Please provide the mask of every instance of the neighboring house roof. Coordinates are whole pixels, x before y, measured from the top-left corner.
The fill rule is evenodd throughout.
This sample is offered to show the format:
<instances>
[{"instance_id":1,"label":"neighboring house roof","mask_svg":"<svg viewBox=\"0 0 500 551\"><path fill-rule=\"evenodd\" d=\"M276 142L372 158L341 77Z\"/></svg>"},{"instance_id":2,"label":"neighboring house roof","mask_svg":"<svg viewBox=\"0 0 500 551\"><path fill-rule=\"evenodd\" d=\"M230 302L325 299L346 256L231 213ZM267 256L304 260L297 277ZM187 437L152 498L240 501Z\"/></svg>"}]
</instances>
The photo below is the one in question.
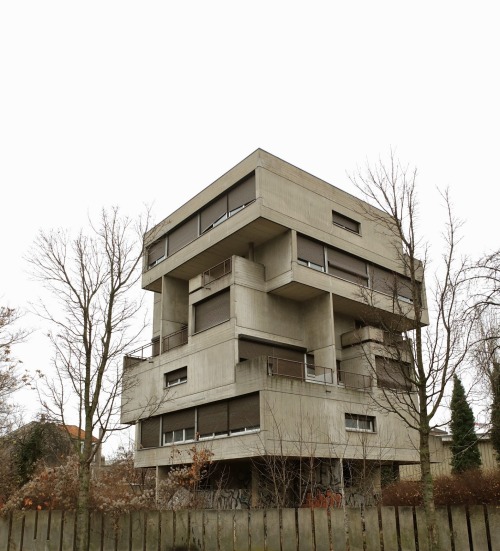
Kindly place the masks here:
<instances>
[{"instance_id":1,"label":"neighboring house roof","mask_svg":"<svg viewBox=\"0 0 500 551\"><path fill-rule=\"evenodd\" d=\"M86 435L85 431L74 425L58 425L60 429L66 431L72 439L83 441ZM92 442L96 443L99 439L92 435Z\"/></svg>"}]
</instances>

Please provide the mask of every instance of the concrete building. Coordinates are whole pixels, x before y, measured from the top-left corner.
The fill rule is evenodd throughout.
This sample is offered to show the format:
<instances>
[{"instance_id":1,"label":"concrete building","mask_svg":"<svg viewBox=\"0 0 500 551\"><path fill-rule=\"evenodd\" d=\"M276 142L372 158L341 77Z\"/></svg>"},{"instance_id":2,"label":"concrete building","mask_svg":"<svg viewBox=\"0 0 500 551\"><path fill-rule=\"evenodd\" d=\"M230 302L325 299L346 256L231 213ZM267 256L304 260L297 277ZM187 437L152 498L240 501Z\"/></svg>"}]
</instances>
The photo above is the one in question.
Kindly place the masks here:
<instances>
[{"instance_id":1,"label":"concrete building","mask_svg":"<svg viewBox=\"0 0 500 551\"><path fill-rule=\"evenodd\" d=\"M153 342L125 357L122 422L136 424L136 466L157 468L159 479L174 465L189 462L192 445L207 447L213 454L216 476L224 476L225 487L237 493L242 503L257 503L268 478L277 477L277 465L287 464L281 473L301 473L286 486L296 504L303 503L306 495L352 488L351 494L359 493L362 480L370 479L370 493L380 485L380 471L396 472L399 465L418 461L415 439L398 417L374 408L372 395L381 396L379 385L406 385L401 373L408 362L394 362L391 349L405 350L405 339L388 338L382 327L411 328L411 296L401 260L401 246L379 222L384 214L351 195L262 150L257 150L166 218L146 234L142 286L154 296ZM206 488L215 487L215 473Z\"/></svg>"}]
</instances>

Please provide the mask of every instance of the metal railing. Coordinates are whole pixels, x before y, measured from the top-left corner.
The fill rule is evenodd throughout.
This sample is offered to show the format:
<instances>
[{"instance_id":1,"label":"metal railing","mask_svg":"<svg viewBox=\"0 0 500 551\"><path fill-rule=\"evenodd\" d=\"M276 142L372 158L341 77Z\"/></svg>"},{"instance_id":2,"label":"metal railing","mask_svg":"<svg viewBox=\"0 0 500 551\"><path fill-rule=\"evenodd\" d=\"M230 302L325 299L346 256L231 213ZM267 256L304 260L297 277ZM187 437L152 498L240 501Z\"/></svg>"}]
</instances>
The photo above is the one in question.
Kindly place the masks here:
<instances>
[{"instance_id":1,"label":"metal railing","mask_svg":"<svg viewBox=\"0 0 500 551\"><path fill-rule=\"evenodd\" d=\"M163 337L162 344L162 352L166 352L172 349L183 345L188 343L188 329L186 325L179 330L168 335Z\"/></svg>"},{"instance_id":2,"label":"metal railing","mask_svg":"<svg viewBox=\"0 0 500 551\"><path fill-rule=\"evenodd\" d=\"M158 356L160 352L159 349L159 340L156 340L141 346L131 351L126 353L125 356L128 362L128 365L134 365L143 361L150 359L151 357Z\"/></svg>"},{"instance_id":3,"label":"metal railing","mask_svg":"<svg viewBox=\"0 0 500 551\"><path fill-rule=\"evenodd\" d=\"M203 272L202 277L202 281L203 287L231 272L232 270L232 260L233 259L229 258L218 264Z\"/></svg>"},{"instance_id":4,"label":"metal railing","mask_svg":"<svg viewBox=\"0 0 500 551\"><path fill-rule=\"evenodd\" d=\"M334 373L332 369L311 364L272 356L268 356L267 361L268 371L269 375L287 377L302 380L327 384L334 384Z\"/></svg>"},{"instance_id":5,"label":"metal railing","mask_svg":"<svg viewBox=\"0 0 500 551\"><path fill-rule=\"evenodd\" d=\"M361 390L367 390L371 389L372 385L372 377L368 375L364 375L362 374L349 372L342 370L338 370L337 375L337 381L339 385L342 385L346 388Z\"/></svg>"}]
</instances>

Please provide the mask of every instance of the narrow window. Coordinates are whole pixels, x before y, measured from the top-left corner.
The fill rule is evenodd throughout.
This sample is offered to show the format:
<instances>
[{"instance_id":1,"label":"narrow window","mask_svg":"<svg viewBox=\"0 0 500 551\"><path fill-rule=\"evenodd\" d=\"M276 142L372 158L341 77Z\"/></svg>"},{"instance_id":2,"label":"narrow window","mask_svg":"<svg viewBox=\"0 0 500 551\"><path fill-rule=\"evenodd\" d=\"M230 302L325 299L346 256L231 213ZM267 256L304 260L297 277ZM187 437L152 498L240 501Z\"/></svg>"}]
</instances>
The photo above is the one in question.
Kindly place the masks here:
<instances>
[{"instance_id":1,"label":"narrow window","mask_svg":"<svg viewBox=\"0 0 500 551\"><path fill-rule=\"evenodd\" d=\"M325 261L324 248L323 244L317 242L309 239L301 235L297 235L297 255L299 263L322 272L325 272Z\"/></svg>"},{"instance_id":2,"label":"narrow window","mask_svg":"<svg viewBox=\"0 0 500 551\"><path fill-rule=\"evenodd\" d=\"M159 447L160 438L160 422L161 420L159 416L151 417L152 418L142 420L140 427L140 438L141 448Z\"/></svg>"},{"instance_id":3,"label":"narrow window","mask_svg":"<svg viewBox=\"0 0 500 551\"><path fill-rule=\"evenodd\" d=\"M332 211L333 224L349 231L359 234L360 232L360 223L336 211Z\"/></svg>"},{"instance_id":4,"label":"narrow window","mask_svg":"<svg viewBox=\"0 0 500 551\"><path fill-rule=\"evenodd\" d=\"M165 387L167 388L181 384L187 382L187 367L183 367L170 372L164 375L165 379Z\"/></svg>"},{"instance_id":5,"label":"narrow window","mask_svg":"<svg viewBox=\"0 0 500 551\"><path fill-rule=\"evenodd\" d=\"M229 401L229 428L230 434L234 434L257 430L260 428L260 416L259 393L255 393L237 397Z\"/></svg>"},{"instance_id":6,"label":"narrow window","mask_svg":"<svg viewBox=\"0 0 500 551\"><path fill-rule=\"evenodd\" d=\"M164 237L157 241L150 246L148 250L148 267L152 267L163 260L166 254L166 238Z\"/></svg>"},{"instance_id":7,"label":"narrow window","mask_svg":"<svg viewBox=\"0 0 500 551\"><path fill-rule=\"evenodd\" d=\"M183 223L168 234L168 256L170 256L194 240L198 237L198 214Z\"/></svg>"}]
</instances>

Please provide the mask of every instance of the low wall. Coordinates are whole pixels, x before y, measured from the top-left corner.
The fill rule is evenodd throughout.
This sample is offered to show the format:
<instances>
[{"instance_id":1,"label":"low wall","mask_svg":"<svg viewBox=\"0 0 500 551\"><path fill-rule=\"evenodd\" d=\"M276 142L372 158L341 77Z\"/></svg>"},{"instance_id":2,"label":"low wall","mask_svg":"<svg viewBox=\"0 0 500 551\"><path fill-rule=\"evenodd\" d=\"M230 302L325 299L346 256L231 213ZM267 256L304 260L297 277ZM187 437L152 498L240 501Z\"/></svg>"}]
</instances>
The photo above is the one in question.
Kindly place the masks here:
<instances>
[{"instance_id":1,"label":"low wall","mask_svg":"<svg viewBox=\"0 0 500 551\"><path fill-rule=\"evenodd\" d=\"M366 508L362 516L361 509L353 508L340 509L224 510L191 510L156 512L139 512L121 516L115 523L110 516L98 514L92 515L90 551L308 551L417 551L427 551L423 509L408 507ZM75 514L59 511L27 511L0 518L0 551L73 551ZM437 512L442 551L494 551L500 549L500 508L476 506L467 510L463 507L439 508Z\"/></svg>"}]
</instances>

